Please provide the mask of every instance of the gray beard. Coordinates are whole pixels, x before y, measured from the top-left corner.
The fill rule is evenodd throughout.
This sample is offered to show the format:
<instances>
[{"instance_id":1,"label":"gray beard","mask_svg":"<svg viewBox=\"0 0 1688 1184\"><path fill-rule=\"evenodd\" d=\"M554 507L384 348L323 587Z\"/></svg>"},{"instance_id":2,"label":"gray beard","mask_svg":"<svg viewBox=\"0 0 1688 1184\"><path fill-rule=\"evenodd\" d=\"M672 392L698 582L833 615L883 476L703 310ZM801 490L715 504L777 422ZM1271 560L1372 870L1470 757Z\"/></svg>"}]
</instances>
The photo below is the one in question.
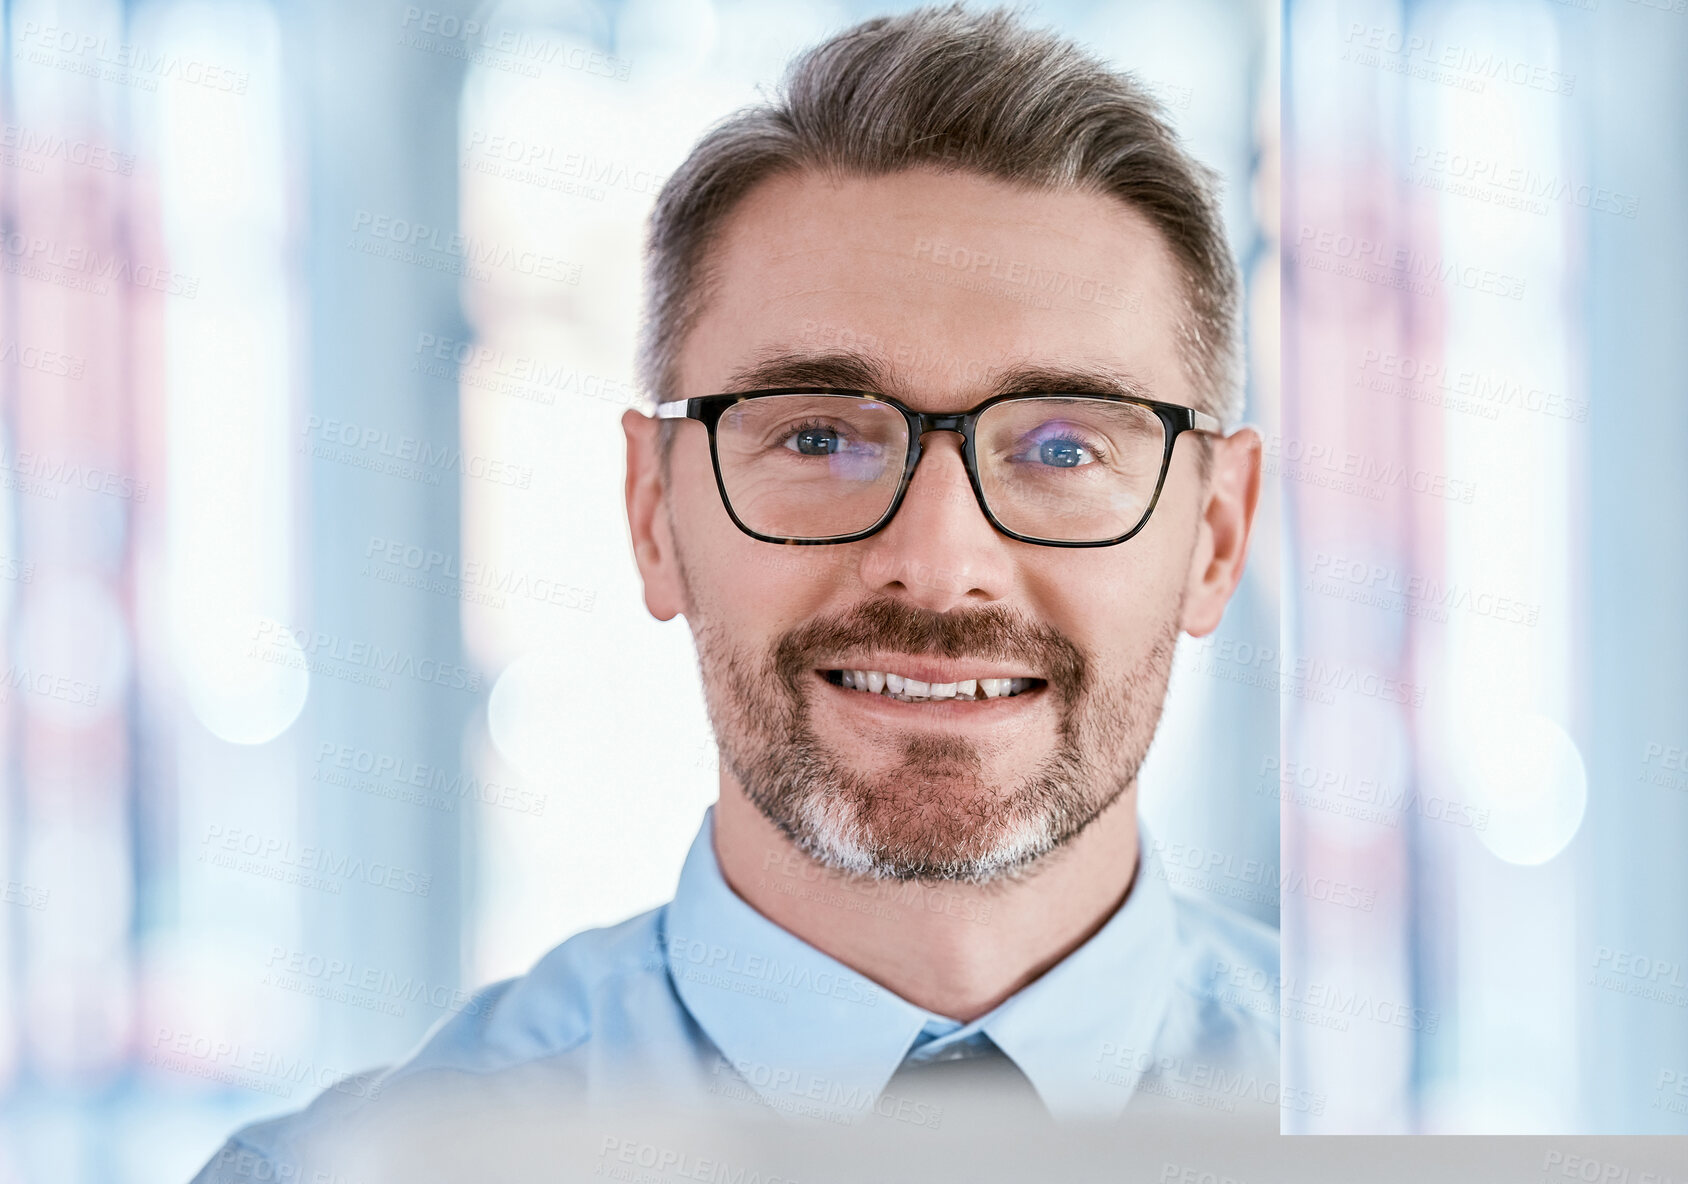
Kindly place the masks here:
<instances>
[{"instance_id":1,"label":"gray beard","mask_svg":"<svg viewBox=\"0 0 1688 1184\"><path fill-rule=\"evenodd\" d=\"M735 649L694 619L706 699L724 767L739 781L751 802L804 854L826 868L877 879L988 883L1026 878L1132 788L1149 748L1164 704L1178 631L1176 610L1162 623L1150 649L1136 667L1106 684L1099 684L1093 664L1065 638L997 607L935 615L893 600L875 600L837 619L810 623L781 637L761 656ZM816 734L810 722L814 656L878 645L906 653L1030 662L1044 674L1060 713L1056 744L1031 773L1009 786L985 785L981 752L970 739L912 730L888 737L901 758L886 773L863 775Z\"/></svg>"}]
</instances>

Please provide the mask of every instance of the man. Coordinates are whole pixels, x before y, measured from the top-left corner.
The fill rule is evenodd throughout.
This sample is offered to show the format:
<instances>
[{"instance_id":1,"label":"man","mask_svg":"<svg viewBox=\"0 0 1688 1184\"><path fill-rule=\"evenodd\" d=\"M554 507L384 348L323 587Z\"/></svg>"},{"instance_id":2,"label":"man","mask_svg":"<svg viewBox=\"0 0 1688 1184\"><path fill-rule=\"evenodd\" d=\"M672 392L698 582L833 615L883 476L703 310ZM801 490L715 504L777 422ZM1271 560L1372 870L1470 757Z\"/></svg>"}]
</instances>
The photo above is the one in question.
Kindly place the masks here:
<instances>
[{"instance_id":1,"label":"man","mask_svg":"<svg viewBox=\"0 0 1688 1184\"><path fill-rule=\"evenodd\" d=\"M288 1158L314 1131L343 1130L397 1090L472 1080L478 1093L550 1089L580 1105L723 1106L800 1118L931 1121L949 1077L1047 1120L1109 1120L1150 1105L1277 1110L1277 997L1226 988L1276 982L1276 933L1249 920L1172 896L1136 819L1136 778L1161 712L1177 633L1211 633L1240 579L1260 481L1260 437L1221 429L1239 414L1237 284L1208 174L1185 154L1138 87L1056 37L1029 32L1007 16L939 9L861 24L798 59L779 105L745 111L707 134L661 192L651 224L642 374L658 416L625 415L629 529L650 612L691 626L721 759L720 789L665 908L566 941L523 977L488 988L401 1066L325 1095L306 1112L241 1131L201 1177Z\"/></svg>"}]
</instances>

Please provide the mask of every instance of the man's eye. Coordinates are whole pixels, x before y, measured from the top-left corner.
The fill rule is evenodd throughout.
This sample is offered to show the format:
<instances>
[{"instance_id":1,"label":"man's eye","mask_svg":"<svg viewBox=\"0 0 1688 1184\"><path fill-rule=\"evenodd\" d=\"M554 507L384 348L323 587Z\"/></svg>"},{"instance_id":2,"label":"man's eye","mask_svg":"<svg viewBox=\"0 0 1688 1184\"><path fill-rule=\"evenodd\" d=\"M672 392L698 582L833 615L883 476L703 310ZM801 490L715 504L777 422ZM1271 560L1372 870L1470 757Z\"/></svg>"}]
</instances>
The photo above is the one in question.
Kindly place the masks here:
<instances>
[{"instance_id":1,"label":"man's eye","mask_svg":"<svg viewBox=\"0 0 1688 1184\"><path fill-rule=\"evenodd\" d=\"M1099 458L1093 450L1081 441L1070 437L1053 437L1037 441L1013 459L1022 462L1031 461L1048 467L1069 468L1095 463Z\"/></svg>"},{"instance_id":2,"label":"man's eye","mask_svg":"<svg viewBox=\"0 0 1688 1184\"><path fill-rule=\"evenodd\" d=\"M784 446L803 455L815 456L830 455L841 451L846 443L835 428L820 426L803 426L784 438Z\"/></svg>"}]
</instances>

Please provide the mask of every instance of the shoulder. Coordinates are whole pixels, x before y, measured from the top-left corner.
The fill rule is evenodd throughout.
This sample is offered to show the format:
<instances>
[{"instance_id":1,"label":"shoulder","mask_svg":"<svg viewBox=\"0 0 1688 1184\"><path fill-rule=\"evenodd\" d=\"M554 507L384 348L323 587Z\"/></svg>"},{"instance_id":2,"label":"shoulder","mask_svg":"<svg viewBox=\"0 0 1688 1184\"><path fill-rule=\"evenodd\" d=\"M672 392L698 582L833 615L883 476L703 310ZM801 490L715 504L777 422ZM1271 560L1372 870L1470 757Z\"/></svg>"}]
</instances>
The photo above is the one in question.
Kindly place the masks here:
<instances>
[{"instance_id":1,"label":"shoulder","mask_svg":"<svg viewBox=\"0 0 1688 1184\"><path fill-rule=\"evenodd\" d=\"M666 970L659 939L663 909L658 908L612 926L580 932L549 952L524 975L496 983L474 994L460 1011L439 1021L411 1056L384 1077L389 1082L430 1069L454 1069L485 1074L562 1053L590 1039L598 1027L604 1004L624 999L632 981L643 978L666 987Z\"/></svg>"},{"instance_id":2,"label":"shoulder","mask_svg":"<svg viewBox=\"0 0 1688 1184\"><path fill-rule=\"evenodd\" d=\"M1174 991L1201 1013L1209 1024L1247 1029L1277 1045L1280 1023L1280 959L1278 930L1221 904L1176 892L1173 896L1178 940Z\"/></svg>"},{"instance_id":3,"label":"shoulder","mask_svg":"<svg viewBox=\"0 0 1688 1184\"><path fill-rule=\"evenodd\" d=\"M304 1110L247 1126L236 1132L195 1178L194 1184L253 1179L256 1169L301 1164L307 1142L319 1132L358 1117L368 1106L430 1076L495 1074L565 1055L589 1042L605 1021L624 1029L640 999L671 994L660 938L664 909L659 907L612 926L579 932L549 952L525 974L481 988L437 1021L408 1056L393 1066L354 1075L326 1089Z\"/></svg>"}]
</instances>

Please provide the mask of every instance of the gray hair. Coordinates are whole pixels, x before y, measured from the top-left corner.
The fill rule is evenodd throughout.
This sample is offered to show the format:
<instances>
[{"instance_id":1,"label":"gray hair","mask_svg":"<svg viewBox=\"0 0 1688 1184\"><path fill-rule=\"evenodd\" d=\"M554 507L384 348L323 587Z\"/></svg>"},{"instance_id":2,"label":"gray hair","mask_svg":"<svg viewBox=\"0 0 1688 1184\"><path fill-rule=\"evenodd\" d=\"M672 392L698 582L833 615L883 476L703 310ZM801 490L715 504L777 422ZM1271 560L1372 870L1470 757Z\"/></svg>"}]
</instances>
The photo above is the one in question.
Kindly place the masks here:
<instances>
[{"instance_id":1,"label":"gray hair","mask_svg":"<svg viewBox=\"0 0 1688 1184\"><path fill-rule=\"evenodd\" d=\"M969 12L957 3L863 22L806 51L792 62L775 102L743 109L711 128L662 188L651 217L647 242L645 314L639 341L638 379L658 403L678 397L678 353L710 295L706 253L727 216L754 186L772 177L810 170L833 176L879 176L919 167L968 172L1045 190L1079 190L1111 195L1144 215L1166 241L1183 275L1176 323L1181 357L1196 390L1198 405L1229 425L1242 415L1237 269L1225 239L1214 172L1185 152L1154 99L1132 78L1053 33L1031 31L1009 11Z\"/></svg>"}]
</instances>

